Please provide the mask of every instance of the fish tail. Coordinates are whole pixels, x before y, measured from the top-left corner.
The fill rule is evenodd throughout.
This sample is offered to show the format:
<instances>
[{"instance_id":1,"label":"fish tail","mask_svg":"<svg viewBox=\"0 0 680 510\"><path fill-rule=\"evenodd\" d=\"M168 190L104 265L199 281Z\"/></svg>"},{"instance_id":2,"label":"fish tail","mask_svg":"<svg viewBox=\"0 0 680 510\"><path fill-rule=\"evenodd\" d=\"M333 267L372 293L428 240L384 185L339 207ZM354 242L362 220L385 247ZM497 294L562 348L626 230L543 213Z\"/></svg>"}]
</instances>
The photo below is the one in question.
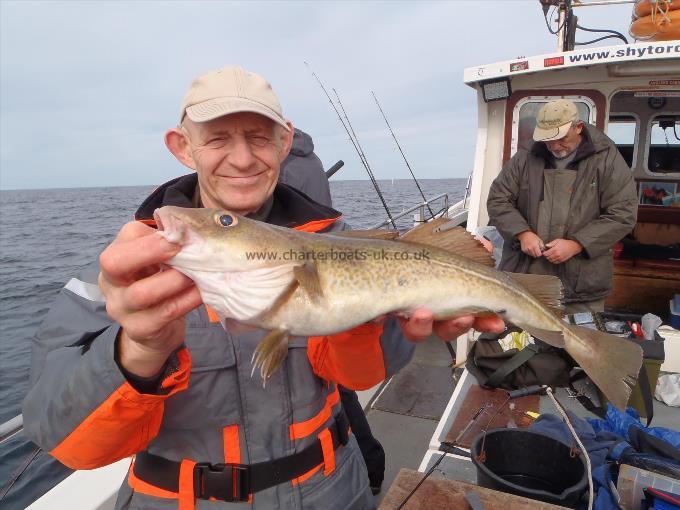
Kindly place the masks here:
<instances>
[{"instance_id":1,"label":"fish tail","mask_svg":"<svg viewBox=\"0 0 680 510\"><path fill-rule=\"evenodd\" d=\"M251 361L253 368L251 374L259 367L261 376L264 384L267 380L276 370L286 358L288 351L289 332L277 329L270 332L257 346L253 354Z\"/></svg>"},{"instance_id":2,"label":"fish tail","mask_svg":"<svg viewBox=\"0 0 680 510\"><path fill-rule=\"evenodd\" d=\"M584 348L572 348L571 342L567 342L567 351L598 387L610 402L621 410L625 410L632 388L635 384L642 365L643 356L641 347L631 341L610 335L599 331L577 326L567 326L570 332L579 338L583 344Z\"/></svg>"}]
</instances>

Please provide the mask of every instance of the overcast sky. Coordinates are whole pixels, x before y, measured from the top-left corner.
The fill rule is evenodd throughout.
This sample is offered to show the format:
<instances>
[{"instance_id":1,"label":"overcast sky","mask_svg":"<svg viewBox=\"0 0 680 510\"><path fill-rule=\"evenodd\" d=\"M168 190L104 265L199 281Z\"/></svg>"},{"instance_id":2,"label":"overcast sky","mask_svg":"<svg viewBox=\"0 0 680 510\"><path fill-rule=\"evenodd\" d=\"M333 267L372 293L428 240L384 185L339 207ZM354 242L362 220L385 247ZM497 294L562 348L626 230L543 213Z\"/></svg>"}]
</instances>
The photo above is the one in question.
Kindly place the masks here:
<instances>
[{"instance_id":1,"label":"overcast sky","mask_svg":"<svg viewBox=\"0 0 680 510\"><path fill-rule=\"evenodd\" d=\"M369 93L374 90L418 178L466 177L471 170L476 126L476 93L461 82L464 67L555 51L556 41L546 30L538 0L420 2L302 2L60 1L38 2L1 0L0 7L0 189L159 184L186 171L170 156L163 143L163 132L176 123L181 100L194 75L235 63L266 76L280 97L285 115L314 138L317 153L327 168L340 158L347 164L334 179L363 179L367 176L334 113L303 61L307 60L329 89L337 88L377 178L405 178L410 176ZM580 8L577 12L581 25L627 32L631 5Z\"/></svg>"}]
</instances>

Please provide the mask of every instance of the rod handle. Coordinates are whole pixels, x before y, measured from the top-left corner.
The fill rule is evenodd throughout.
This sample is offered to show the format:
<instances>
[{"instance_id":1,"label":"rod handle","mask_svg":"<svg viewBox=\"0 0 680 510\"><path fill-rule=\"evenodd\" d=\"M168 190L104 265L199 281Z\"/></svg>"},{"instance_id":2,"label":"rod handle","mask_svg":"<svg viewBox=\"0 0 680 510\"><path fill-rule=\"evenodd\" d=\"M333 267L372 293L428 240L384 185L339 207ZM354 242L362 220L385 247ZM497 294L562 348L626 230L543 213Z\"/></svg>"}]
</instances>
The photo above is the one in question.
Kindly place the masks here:
<instances>
[{"instance_id":1,"label":"rod handle","mask_svg":"<svg viewBox=\"0 0 680 510\"><path fill-rule=\"evenodd\" d=\"M329 179L339 170L344 166L344 161L340 160L337 162L325 172L326 174L326 178Z\"/></svg>"},{"instance_id":2,"label":"rod handle","mask_svg":"<svg viewBox=\"0 0 680 510\"><path fill-rule=\"evenodd\" d=\"M518 398L524 396L545 393L545 386L539 385L532 385L532 386L521 388L516 390L510 391L508 395L510 399Z\"/></svg>"}]
</instances>

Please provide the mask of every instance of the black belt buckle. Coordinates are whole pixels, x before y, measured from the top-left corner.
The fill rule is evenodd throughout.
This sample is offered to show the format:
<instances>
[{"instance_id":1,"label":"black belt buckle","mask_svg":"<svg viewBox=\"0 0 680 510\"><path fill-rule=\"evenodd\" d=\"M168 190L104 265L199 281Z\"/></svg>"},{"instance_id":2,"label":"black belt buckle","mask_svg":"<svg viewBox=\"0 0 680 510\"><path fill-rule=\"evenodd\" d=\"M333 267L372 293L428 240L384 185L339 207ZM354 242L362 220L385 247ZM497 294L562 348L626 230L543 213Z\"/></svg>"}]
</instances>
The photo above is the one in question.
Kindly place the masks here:
<instances>
[{"instance_id":1,"label":"black belt buckle","mask_svg":"<svg viewBox=\"0 0 680 510\"><path fill-rule=\"evenodd\" d=\"M249 466L241 464L221 464L197 463L194 468L194 497L201 499L208 499L213 498L227 502L248 501L250 496L250 475Z\"/></svg>"}]
</instances>

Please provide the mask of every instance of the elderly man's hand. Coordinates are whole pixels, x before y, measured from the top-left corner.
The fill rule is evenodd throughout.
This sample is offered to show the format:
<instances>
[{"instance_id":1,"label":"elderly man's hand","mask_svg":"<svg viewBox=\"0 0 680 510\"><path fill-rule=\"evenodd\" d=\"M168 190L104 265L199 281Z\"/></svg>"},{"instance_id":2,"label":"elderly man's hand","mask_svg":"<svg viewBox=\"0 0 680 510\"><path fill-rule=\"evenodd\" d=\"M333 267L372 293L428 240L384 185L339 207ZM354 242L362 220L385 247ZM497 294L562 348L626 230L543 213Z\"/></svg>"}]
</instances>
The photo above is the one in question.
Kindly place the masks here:
<instances>
[{"instance_id":1,"label":"elderly man's hand","mask_svg":"<svg viewBox=\"0 0 680 510\"><path fill-rule=\"evenodd\" d=\"M528 230L523 232L522 232L516 236L520 243L522 252L534 258L540 257L545 246L543 240L533 232Z\"/></svg>"},{"instance_id":2,"label":"elderly man's hand","mask_svg":"<svg viewBox=\"0 0 680 510\"><path fill-rule=\"evenodd\" d=\"M546 244L547 249L543 254L550 263L559 264L565 262L574 256L580 253L583 249L582 245L576 241L565 239L556 239Z\"/></svg>"},{"instance_id":3,"label":"elderly man's hand","mask_svg":"<svg viewBox=\"0 0 680 510\"><path fill-rule=\"evenodd\" d=\"M421 342L427 339L433 332L441 339L445 341L452 341L472 328L482 332L500 333L505 330L505 325L503 320L496 316L491 316L477 317L470 315L460 317L455 319L440 321L434 321L432 312L428 309L422 308L414 311L408 319L401 317L399 318L403 332L410 341Z\"/></svg>"},{"instance_id":4,"label":"elderly man's hand","mask_svg":"<svg viewBox=\"0 0 680 510\"><path fill-rule=\"evenodd\" d=\"M181 248L158 236L155 230L139 222L130 222L123 227L116 238L100 255L100 266L99 285L106 299L107 314L122 326L118 344L119 361L126 370L141 377L152 377L160 371L170 354L184 342L184 316L202 303L198 290L189 278L173 269L161 270L161 263L173 257Z\"/></svg>"}]
</instances>

